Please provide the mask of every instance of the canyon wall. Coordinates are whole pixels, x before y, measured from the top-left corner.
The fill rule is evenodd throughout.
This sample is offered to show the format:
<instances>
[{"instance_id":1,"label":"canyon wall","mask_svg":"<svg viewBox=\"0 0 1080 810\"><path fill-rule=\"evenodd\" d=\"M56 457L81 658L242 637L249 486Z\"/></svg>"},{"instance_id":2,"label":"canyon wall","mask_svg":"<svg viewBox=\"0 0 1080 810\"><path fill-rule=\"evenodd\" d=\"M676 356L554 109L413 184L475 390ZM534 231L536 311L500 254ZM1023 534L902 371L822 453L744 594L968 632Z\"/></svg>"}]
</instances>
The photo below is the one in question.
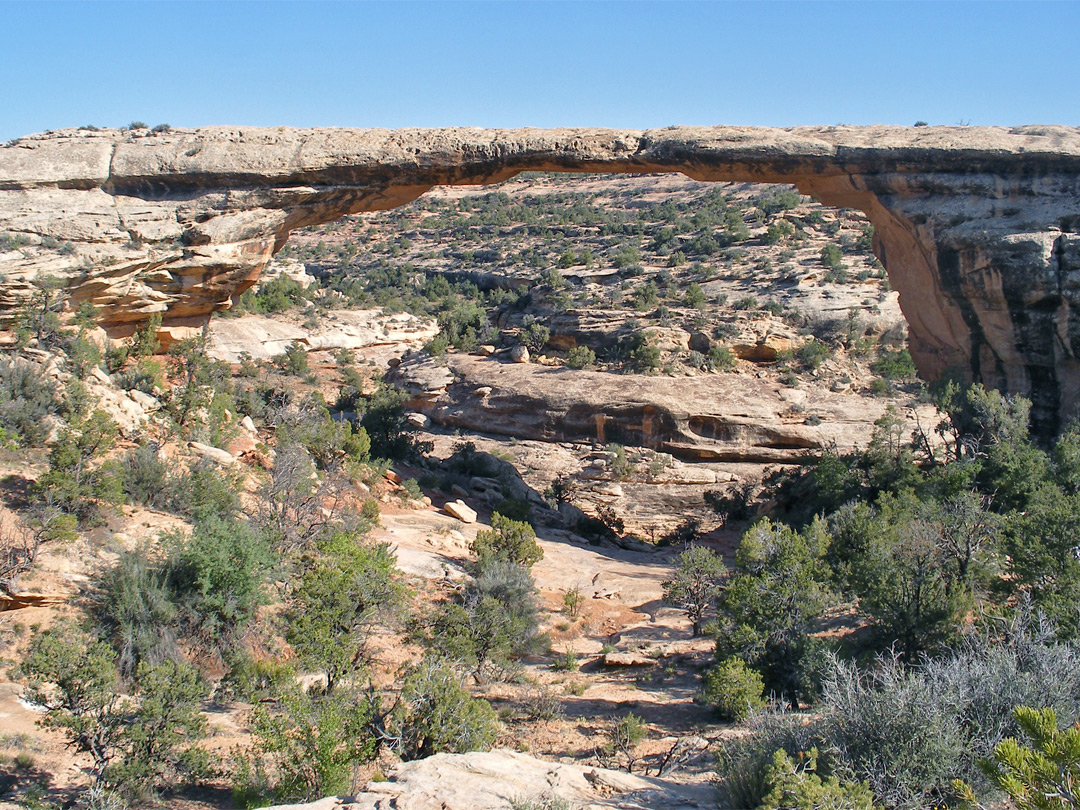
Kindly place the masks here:
<instances>
[{"instance_id":1,"label":"canyon wall","mask_svg":"<svg viewBox=\"0 0 1080 810\"><path fill-rule=\"evenodd\" d=\"M586 129L524 130L375 130L218 127L164 132L67 130L19 138L0 147L0 318L11 316L44 276L62 277L73 302L91 301L99 308L102 327L118 338L155 313L162 314L167 337L192 331L250 286L293 229L359 212L390 208L411 201L435 185L495 183L527 170L590 172L680 172L696 180L790 183L827 204L864 210L875 226L874 249L886 268L910 327L910 349L921 374L932 379L955 368L973 380L1033 399L1034 428L1048 436L1076 415L1080 399L1080 129L1069 127L840 127L793 128L677 127L645 131Z\"/></svg>"}]
</instances>

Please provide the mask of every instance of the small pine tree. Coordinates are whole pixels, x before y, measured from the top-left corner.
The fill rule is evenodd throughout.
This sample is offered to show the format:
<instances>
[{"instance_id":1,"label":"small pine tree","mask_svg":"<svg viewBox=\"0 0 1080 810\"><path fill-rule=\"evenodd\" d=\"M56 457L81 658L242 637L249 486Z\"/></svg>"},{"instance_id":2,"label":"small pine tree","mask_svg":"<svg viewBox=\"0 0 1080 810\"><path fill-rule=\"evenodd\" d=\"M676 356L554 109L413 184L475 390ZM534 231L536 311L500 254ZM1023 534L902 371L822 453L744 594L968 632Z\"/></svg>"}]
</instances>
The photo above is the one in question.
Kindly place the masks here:
<instances>
[{"instance_id":1,"label":"small pine tree","mask_svg":"<svg viewBox=\"0 0 1080 810\"><path fill-rule=\"evenodd\" d=\"M681 553L678 558L675 574L672 579L663 583L663 602L684 609L693 624L694 636L701 634L705 617L715 603L720 591L721 584L728 571L719 554L703 546L695 546Z\"/></svg>"}]
</instances>

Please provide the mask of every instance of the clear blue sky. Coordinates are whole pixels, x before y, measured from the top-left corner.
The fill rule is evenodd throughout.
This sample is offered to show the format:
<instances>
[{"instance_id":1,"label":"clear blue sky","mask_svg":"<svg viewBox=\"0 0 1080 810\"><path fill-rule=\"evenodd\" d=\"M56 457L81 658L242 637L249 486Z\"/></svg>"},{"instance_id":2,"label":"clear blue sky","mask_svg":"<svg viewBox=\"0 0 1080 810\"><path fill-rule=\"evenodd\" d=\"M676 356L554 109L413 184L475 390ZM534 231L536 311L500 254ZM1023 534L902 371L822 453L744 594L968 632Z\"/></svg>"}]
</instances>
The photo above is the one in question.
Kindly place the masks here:
<instances>
[{"instance_id":1,"label":"clear blue sky","mask_svg":"<svg viewBox=\"0 0 1080 810\"><path fill-rule=\"evenodd\" d=\"M140 2L0 2L4 33L0 56L0 140L47 129L78 125L121 126L135 120L184 126L215 124L385 127L471 125L493 127L585 125L640 128L680 124L911 124L920 119L936 124L1080 123L1080 2L689 2L433 2Z\"/></svg>"}]
</instances>

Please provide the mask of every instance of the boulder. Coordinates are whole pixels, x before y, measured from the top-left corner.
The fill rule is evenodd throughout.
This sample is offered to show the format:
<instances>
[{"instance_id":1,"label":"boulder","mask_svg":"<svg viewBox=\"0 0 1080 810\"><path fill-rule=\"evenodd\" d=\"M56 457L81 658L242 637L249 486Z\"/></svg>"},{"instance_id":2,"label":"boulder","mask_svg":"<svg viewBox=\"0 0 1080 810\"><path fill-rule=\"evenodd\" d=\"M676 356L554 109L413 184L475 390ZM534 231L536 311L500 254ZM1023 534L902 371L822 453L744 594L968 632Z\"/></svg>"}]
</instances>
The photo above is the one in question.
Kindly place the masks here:
<instances>
[{"instance_id":1,"label":"boulder","mask_svg":"<svg viewBox=\"0 0 1080 810\"><path fill-rule=\"evenodd\" d=\"M225 450L197 442L192 441L188 443L188 449L192 452L200 457L213 461L218 464L224 466L234 465L238 461L232 454Z\"/></svg>"},{"instance_id":2,"label":"boulder","mask_svg":"<svg viewBox=\"0 0 1080 810\"><path fill-rule=\"evenodd\" d=\"M698 331L691 333L688 343L689 350L698 352L702 354L708 354L712 347L712 340L710 336L703 332Z\"/></svg>"},{"instance_id":3,"label":"boulder","mask_svg":"<svg viewBox=\"0 0 1080 810\"><path fill-rule=\"evenodd\" d=\"M466 524L471 524L476 523L478 516L476 512L461 500L454 500L446 503L443 508L446 513Z\"/></svg>"},{"instance_id":4,"label":"boulder","mask_svg":"<svg viewBox=\"0 0 1080 810\"><path fill-rule=\"evenodd\" d=\"M737 344L731 347L736 356L742 359L757 363L775 363L781 353L794 351L803 341L790 337L772 334L767 334L757 344Z\"/></svg>"},{"instance_id":5,"label":"boulder","mask_svg":"<svg viewBox=\"0 0 1080 810\"><path fill-rule=\"evenodd\" d=\"M510 356L512 361L516 363L530 363L530 354L528 348L520 344L516 344L511 350Z\"/></svg>"},{"instance_id":6,"label":"boulder","mask_svg":"<svg viewBox=\"0 0 1080 810\"><path fill-rule=\"evenodd\" d=\"M161 409L161 403L156 398L137 389L134 389L127 392L127 396L146 413L152 413Z\"/></svg>"},{"instance_id":7,"label":"boulder","mask_svg":"<svg viewBox=\"0 0 1080 810\"><path fill-rule=\"evenodd\" d=\"M249 432L244 431L228 442L228 452L236 458L253 452L257 449L259 442L257 436Z\"/></svg>"},{"instance_id":8,"label":"boulder","mask_svg":"<svg viewBox=\"0 0 1080 810\"><path fill-rule=\"evenodd\" d=\"M420 429L427 429L430 425L430 418L424 414L416 412L411 412L406 414L406 421L413 427Z\"/></svg>"},{"instance_id":9,"label":"boulder","mask_svg":"<svg viewBox=\"0 0 1080 810\"><path fill-rule=\"evenodd\" d=\"M611 652L604 655L602 661L603 665L609 667L651 667L657 662L652 658L641 653L631 652Z\"/></svg>"}]
</instances>

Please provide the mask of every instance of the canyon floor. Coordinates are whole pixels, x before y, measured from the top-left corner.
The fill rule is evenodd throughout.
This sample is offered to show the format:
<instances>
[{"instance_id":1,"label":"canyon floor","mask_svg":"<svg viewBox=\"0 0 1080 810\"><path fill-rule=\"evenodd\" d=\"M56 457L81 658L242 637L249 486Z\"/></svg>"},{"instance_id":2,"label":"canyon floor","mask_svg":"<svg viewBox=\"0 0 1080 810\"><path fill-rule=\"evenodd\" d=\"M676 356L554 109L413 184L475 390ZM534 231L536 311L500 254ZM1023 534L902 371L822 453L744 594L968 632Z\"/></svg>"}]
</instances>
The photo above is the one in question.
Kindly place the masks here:
<instances>
[{"instance_id":1,"label":"canyon floor","mask_svg":"<svg viewBox=\"0 0 1080 810\"><path fill-rule=\"evenodd\" d=\"M543 558L533 567L551 652L526 658L516 678L471 686L500 713L502 760L466 762L458 773L530 769L517 755L598 772L614 763L600 751L613 721L633 711L648 727L635 770L653 783L566 790L582 806L704 807L710 805L713 755L724 736L740 733L695 701L714 646L709 638L695 637L683 612L662 603L663 586L682 547L660 542L689 517L701 521L699 540L732 559L743 525L726 525L704 500L707 492L729 493L743 487L768 511L769 493L760 490L768 474L821 452L866 447L889 408L904 430L931 429L937 416L912 378L884 381L872 368L880 352L903 345L904 326L895 301L869 254L864 220L799 198L779 215L749 216L762 188L740 183L724 190L746 213L745 245L724 250L706 246L700 260L635 248L621 268L604 259L619 248L595 225L572 226L546 242L512 224L459 226L454 216L482 218L491 190L436 189L410 210L360 216L301 234L275 269L290 278L322 278L326 293L301 309L214 319L208 334L210 352L239 375L244 362L275 359L292 345L304 346L310 371L296 390L320 392L331 403L351 366L371 381L384 375L409 392L409 420L431 448L428 462L396 465L386 479L370 484L382 513L372 539L388 542L418 599L450 589L463 577L470 543L506 492L482 476L444 487L439 465L466 442L501 466L514 496L532 507ZM508 345L538 320L550 329L550 341L526 362L514 362L507 344L423 352L439 332L436 312L405 311L392 295L360 308L325 282L336 273L364 277L364 250L373 264L405 263L430 277L466 278L491 288L513 290L536 281L534 265L493 258L482 272L460 270L492 239L503 257L528 253L563 269L520 306L492 313ZM123 506L101 527L44 556L22 587L40 603L0 613L0 642L6 662L16 663L30 632L78 610L97 571L124 549L185 523L165 512ZM11 773L7 790L44 777L57 799L85 783L88 760L67 750L59 733L39 727L41 713L25 701L19 676L10 666L0 678L0 755L29 754L34 765ZM678 177L552 179L546 176L513 180L498 189L512 204L526 206L537 196L598 209L658 206L716 190ZM590 542L544 498L556 480L570 487L574 507L593 517L607 508L624 522L620 541ZM247 705L224 701L204 707L212 729L210 746L221 766L246 739ZM125 435L120 448L131 448L158 418L106 377L101 384ZM0 476L9 506L46 467L45 452L1 451ZM168 807L231 807L225 778L207 788L169 800ZM379 677L388 684L411 653L397 635L384 634ZM641 333L640 344L657 348L652 369L621 369L620 342ZM273 443L273 430L261 426L230 459L261 475L257 445ZM586 345L597 354L587 369L569 369L566 353ZM844 272L822 266L824 247L845 244ZM448 515L445 504L461 499L478 514L474 523ZM828 343L827 357L800 360L800 346ZM705 361L713 347L724 348L725 370L711 369ZM380 780L399 765L382 760L366 775ZM494 794L473 807L503 807L511 796ZM540 795L549 788L540 783L512 789ZM418 481L423 498L410 497L403 485ZM566 595L581 595L581 607L568 609ZM636 805L633 791L657 791ZM540 767L535 779L559 782Z\"/></svg>"}]
</instances>

